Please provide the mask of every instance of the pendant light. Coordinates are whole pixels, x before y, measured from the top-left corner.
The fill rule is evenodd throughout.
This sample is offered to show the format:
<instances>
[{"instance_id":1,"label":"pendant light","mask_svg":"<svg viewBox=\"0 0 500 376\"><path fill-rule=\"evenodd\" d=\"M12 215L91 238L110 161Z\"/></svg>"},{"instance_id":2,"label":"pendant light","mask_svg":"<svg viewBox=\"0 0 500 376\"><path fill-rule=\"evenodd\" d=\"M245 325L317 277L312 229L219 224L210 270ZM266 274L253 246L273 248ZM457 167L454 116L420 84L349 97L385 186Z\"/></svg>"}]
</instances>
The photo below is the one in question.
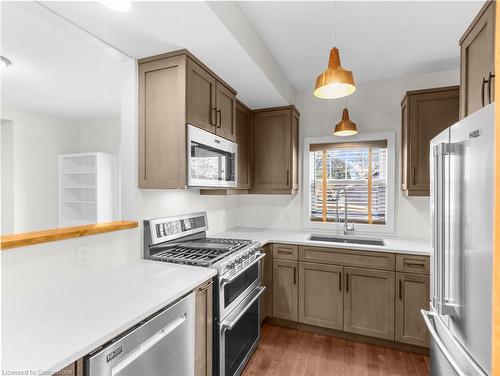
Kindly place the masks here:
<instances>
[{"instance_id":1,"label":"pendant light","mask_svg":"<svg viewBox=\"0 0 500 376\"><path fill-rule=\"evenodd\" d=\"M358 133L356 124L349 119L349 115L347 107L346 109L345 107L342 114L342 118L340 122L336 124L334 131L334 135L337 136L350 136L354 135Z\"/></svg>"},{"instance_id":2,"label":"pendant light","mask_svg":"<svg viewBox=\"0 0 500 376\"><path fill-rule=\"evenodd\" d=\"M335 47L333 47L330 52L329 61L327 69L317 77L315 86L314 95L319 98L326 99L335 99L347 96L353 93L356 89L352 72L346 69L341 66L339 50ZM334 2L334 46L336 41L336 2Z\"/></svg>"}]
</instances>

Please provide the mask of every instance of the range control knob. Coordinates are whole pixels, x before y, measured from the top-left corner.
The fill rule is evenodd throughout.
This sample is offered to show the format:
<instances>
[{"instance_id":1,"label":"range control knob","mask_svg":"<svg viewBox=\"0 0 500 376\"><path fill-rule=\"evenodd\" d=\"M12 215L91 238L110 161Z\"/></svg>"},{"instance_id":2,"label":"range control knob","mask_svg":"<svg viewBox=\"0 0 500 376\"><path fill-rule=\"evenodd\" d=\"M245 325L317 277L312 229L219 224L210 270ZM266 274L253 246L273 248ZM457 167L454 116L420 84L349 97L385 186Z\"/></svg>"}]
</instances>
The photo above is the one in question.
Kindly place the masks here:
<instances>
[{"instance_id":1,"label":"range control knob","mask_svg":"<svg viewBox=\"0 0 500 376\"><path fill-rule=\"evenodd\" d=\"M226 268L229 269L234 269L235 263L233 262L229 262L226 264Z\"/></svg>"}]
</instances>

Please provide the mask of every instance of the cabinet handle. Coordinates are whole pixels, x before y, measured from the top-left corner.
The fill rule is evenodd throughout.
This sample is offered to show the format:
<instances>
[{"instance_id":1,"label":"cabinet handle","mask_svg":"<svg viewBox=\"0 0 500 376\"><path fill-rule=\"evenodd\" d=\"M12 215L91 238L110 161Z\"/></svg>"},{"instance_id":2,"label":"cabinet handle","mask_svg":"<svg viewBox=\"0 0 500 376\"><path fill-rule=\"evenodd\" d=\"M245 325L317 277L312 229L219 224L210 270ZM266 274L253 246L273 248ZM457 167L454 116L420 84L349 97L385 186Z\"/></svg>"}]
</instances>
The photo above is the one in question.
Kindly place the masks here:
<instances>
[{"instance_id":1,"label":"cabinet handle","mask_svg":"<svg viewBox=\"0 0 500 376\"><path fill-rule=\"evenodd\" d=\"M287 186L290 185L290 172L287 168L287 175L286 182Z\"/></svg>"},{"instance_id":2,"label":"cabinet handle","mask_svg":"<svg viewBox=\"0 0 500 376\"><path fill-rule=\"evenodd\" d=\"M296 267L294 267L294 286L296 283Z\"/></svg>"},{"instance_id":3,"label":"cabinet handle","mask_svg":"<svg viewBox=\"0 0 500 376\"><path fill-rule=\"evenodd\" d=\"M349 292L349 273L346 273L346 292Z\"/></svg>"},{"instance_id":4,"label":"cabinet handle","mask_svg":"<svg viewBox=\"0 0 500 376\"><path fill-rule=\"evenodd\" d=\"M282 254L291 255L292 253L292 251L286 250L278 250L278 254Z\"/></svg>"},{"instance_id":5,"label":"cabinet handle","mask_svg":"<svg viewBox=\"0 0 500 376\"><path fill-rule=\"evenodd\" d=\"M405 266L410 267L421 268L425 268L425 265L420 263L415 263L405 262Z\"/></svg>"},{"instance_id":6,"label":"cabinet handle","mask_svg":"<svg viewBox=\"0 0 500 376\"><path fill-rule=\"evenodd\" d=\"M218 125L216 125L217 128L221 128L222 121L221 120L221 110L219 109L217 109L217 111L218 117L217 115L218 121Z\"/></svg>"},{"instance_id":7,"label":"cabinet handle","mask_svg":"<svg viewBox=\"0 0 500 376\"><path fill-rule=\"evenodd\" d=\"M492 83L492 79L496 77L495 76L492 72L489 73L488 82L488 101L489 105L491 103L491 99L492 95L491 96Z\"/></svg>"},{"instance_id":8,"label":"cabinet handle","mask_svg":"<svg viewBox=\"0 0 500 376\"><path fill-rule=\"evenodd\" d=\"M402 280L400 277L399 282L399 299L402 300Z\"/></svg>"},{"instance_id":9,"label":"cabinet handle","mask_svg":"<svg viewBox=\"0 0 500 376\"><path fill-rule=\"evenodd\" d=\"M339 291L342 291L342 274L343 273L339 272Z\"/></svg>"},{"instance_id":10,"label":"cabinet handle","mask_svg":"<svg viewBox=\"0 0 500 376\"><path fill-rule=\"evenodd\" d=\"M211 116L210 121L211 125L216 126L217 126L217 110L214 106L211 111Z\"/></svg>"},{"instance_id":11,"label":"cabinet handle","mask_svg":"<svg viewBox=\"0 0 500 376\"><path fill-rule=\"evenodd\" d=\"M482 82L481 95L481 99L482 107L486 106L485 105L485 100L484 89L485 85L488 81L487 79L483 77Z\"/></svg>"},{"instance_id":12,"label":"cabinet handle","mask_svg":"<svg viewBox=\"0 0 500 376\"><path fill-rule=\"evenodd\" d=\"M416 168L414 165L413 170L413 176L412 178L413 182L413 186L417 185L416 184Z\"/></svg>"}]
</instances>

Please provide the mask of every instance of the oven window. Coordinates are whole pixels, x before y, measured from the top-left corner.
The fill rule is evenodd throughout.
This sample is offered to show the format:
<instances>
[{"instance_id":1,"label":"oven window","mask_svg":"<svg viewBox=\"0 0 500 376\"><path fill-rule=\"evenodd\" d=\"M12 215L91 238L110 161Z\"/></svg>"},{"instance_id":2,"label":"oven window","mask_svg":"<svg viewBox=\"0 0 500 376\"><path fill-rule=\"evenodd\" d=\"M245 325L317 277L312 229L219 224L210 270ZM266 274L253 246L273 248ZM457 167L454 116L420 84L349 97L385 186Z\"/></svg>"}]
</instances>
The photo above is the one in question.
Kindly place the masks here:
<instances>
[{"instance_id":1,"label":"oven window","mask_svg":"<svg viewBox=\"0 0 500 376\"><path fill-rule=\"evenodd\" d=\"M247 269L243 272L234 280L230 283L225 285L224 290L224 307L228 307L233 301L239 297L242 292L253 284L259 277L259 262Z\"/></svg>"},{"instance_id":2,"label":"oven window","mask_svg":"<svg viewBox=\"0 0 500 376\"><path fill-rule=\"evenodd\" d=\"M257 341L259 333L259 299L257 299L248 309L232 329L225 332L225 375L234 375L236 371L247 355L255 342Z\"/></svg>"},{"instance_id":3,"label":"oven window","mask_svg":"<svg viewBox=\"0 0 500 376\"><path fill-rule=\"evenodd\" d=\"M233 181L235 173L234 168L234 164L235 154L216 149L199 143L191 142L191 178L200 180L223 181Z\"/></svg>"}]
</instances>

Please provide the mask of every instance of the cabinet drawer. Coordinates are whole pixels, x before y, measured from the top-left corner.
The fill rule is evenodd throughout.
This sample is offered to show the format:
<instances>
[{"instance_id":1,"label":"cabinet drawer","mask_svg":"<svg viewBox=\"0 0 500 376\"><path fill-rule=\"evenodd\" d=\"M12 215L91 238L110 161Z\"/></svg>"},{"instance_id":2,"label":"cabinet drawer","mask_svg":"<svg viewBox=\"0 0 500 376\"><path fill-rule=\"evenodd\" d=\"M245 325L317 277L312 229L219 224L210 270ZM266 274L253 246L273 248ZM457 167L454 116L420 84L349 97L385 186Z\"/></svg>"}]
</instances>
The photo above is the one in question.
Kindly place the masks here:
<instances>
[{"instance_id":1,"label":"cabinet drawer","mask_svg":"<svg viewBox=\"0 0 500 376\"><path fill-rule=\"evenodd\" d=\"M404 272L422 274L429 274L430 270L430 259L428 256L408 255L398 254L396 257L396 267L397 271Z\"/></svg>"},{"instance_id":2,"label":"cabinet drawer","mask_svg":"<svg viewBox=\"0 0 500 376\"><path fill-rule=\"evenodd\" d=\"M300 261L342 265L375 269L390 270L395 270L395 254L380 252L358 251L343 249L320 247L301 246L299 250L299 259Z\"/></svg>"},{"instance_id":3,"label":"cabinet drawer","mask_svg":"<svg viewBox=\"0 0 500 376\"><path fill-rule=\"evenodd\" d=\"M273 244L273 258L276 258L292 260L298 260L298 246L296 245L278 244Z\"/></svg>"}]
</instances>

